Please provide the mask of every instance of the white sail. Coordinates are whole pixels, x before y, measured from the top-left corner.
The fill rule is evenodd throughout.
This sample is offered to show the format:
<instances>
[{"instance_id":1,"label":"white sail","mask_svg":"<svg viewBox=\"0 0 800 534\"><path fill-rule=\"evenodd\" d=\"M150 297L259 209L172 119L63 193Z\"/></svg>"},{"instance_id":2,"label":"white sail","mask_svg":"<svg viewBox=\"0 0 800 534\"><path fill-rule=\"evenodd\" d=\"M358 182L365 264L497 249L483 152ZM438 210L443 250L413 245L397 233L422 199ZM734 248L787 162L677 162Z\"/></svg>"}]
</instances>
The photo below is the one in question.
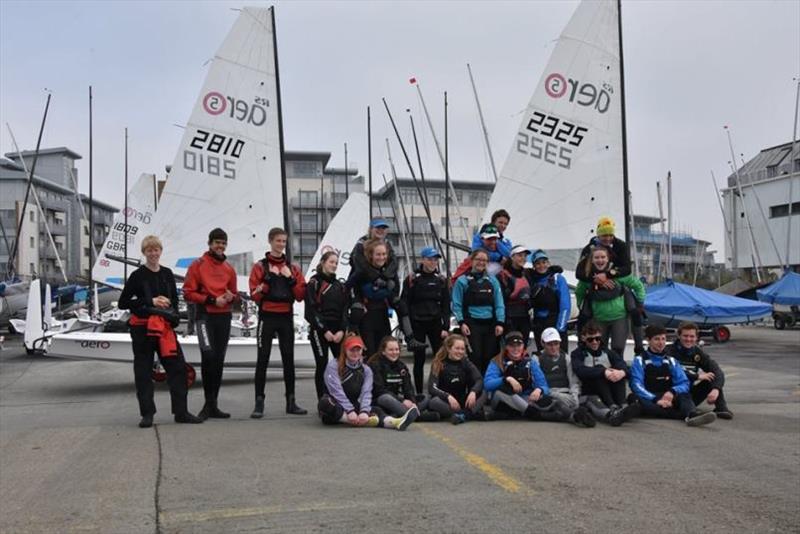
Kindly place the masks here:
<instances>
[{"instance_id":1,"label":"white sail","mask_svg":"<svg viewBox=\"0 0 800 534\"><path fill-rule=\"evenodd\" d=\"M142 238L151 233L150 229L156 204L156 193L155 176L151 174L142 174L128 193L127 204L127 238L128 242L127 253L128 260L141 261L140 245ZM92 271L93 281L121 288L124 284L124 263L111 257L124 258L125 254L126 217L124 209L115 216L113 224L99 253ZM135 268L129 265L127 270L130 274Z\"/></svg>"},{"instance_id":2,"label":"white sail","mask_svg":"<svg viewBox=\"0 0 800 534\"><path fill-rule=\"evenodd\" d=\"M267 243L267 232L271 226L284 226L284 184L282 178L282 149L272 9L244 8L214 58L185 130L153 221L153 232L164 241L163 264L171 268L185 268L206 250L209 231L218 226L228 233L227 255L246 254L260 257Z\"/></svg>"},{"instance_id":3,"label":"white sail","mask_svg":"<svg viewBox=\"0 0 800 534\"><path fill-rule=\"evenodd\" d=\"M339 255L339 262L336 274L339 279L347 279L350 272L350 253L357 241L365 232L369 224L369 199L366 193L351 193L336 215L331 221L321 242L320 246L313 257L306 274L306 279L310 278L314 273L323 253L329 250L335 250Z\"/></svg>"},{"instance_id":4,"label":"white sail","mask_svg":"<svg viewBox=\"0 0 800 534\"><path fill-rule=\"evenodd\" d=\"M609 216L615 221L618 235L624 238L624 212L621 83L617 2L585 0L578 7L560 37L525 112L487 208L486 221L495 210L503 208L509 211L512 220L506 235L515 243L547 250L582 248L591 237L600 216Z\"/></svg>"}]
</instances>

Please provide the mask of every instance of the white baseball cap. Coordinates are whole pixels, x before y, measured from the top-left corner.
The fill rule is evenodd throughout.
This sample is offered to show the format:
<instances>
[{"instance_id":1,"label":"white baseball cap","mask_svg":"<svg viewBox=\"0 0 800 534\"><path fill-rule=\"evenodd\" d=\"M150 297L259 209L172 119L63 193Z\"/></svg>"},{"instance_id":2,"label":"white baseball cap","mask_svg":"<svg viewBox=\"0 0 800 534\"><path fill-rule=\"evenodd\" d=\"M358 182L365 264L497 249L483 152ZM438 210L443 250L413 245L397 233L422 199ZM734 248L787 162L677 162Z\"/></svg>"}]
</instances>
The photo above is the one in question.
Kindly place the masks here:
<instances>
[{"instance_id":1,"label":"white baseball cap","mask_svg":"<svg viewBox=\"0 0 800 534\"><path fill-rule=\"evenodd\" d=\"M561 342L561 337L559 333L555 328L549 327L543 331L541 339L543 343L547 343L556 341Z\"/></svg>"}]
</instances>

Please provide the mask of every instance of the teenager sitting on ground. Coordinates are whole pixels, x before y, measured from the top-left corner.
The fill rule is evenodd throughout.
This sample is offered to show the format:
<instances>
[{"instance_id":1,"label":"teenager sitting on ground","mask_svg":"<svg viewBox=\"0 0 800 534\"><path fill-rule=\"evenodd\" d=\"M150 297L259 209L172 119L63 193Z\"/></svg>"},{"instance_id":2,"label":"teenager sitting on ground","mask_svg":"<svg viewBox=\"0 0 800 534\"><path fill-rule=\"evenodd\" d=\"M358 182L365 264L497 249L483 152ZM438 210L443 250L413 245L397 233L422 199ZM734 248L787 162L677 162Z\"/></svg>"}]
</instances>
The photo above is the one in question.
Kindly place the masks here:
<instances>
[{"instance_id":1,"label":"teenager sitting on ground","mask_svg":"<svg viewBox=\"0 0 800 534\"><path fill-rule=\"evenodd\" d=\"M521 416L531 420L568 421L582 427L592 427L596 423L584 408L574 410L550 396L547 381L538 363L526 353L522 335L518 332L511 332L506 337L506 345L498 355L493 359L488 368L484 380L484 386L491 400L492 418L509 414Z\"/></svg>"},{"instance_id":2,"label":"teenager sitting on ground","mask_svg":"<svg viewBox=\"0 0 800 534\"><path fill-rule=\"evenodd\" d=\"M666 329L660 326L651 325L646 328L645 333L649 346L644 353L635 357L631 369L631 389L641 405L644 414L659 417L684 420L688 426L697 426L713 423L716 419L714 412L699 413L690 395L690 383L683 369L676 359L668 356L664 353L666 346Z\"/></svg>"},{"instance_id":3,"label":"teenager sitting on ground","mask_svg":"<svg viewBox=\"0 0 800 534\"><path fill-rule=\"evenodd\" d=\"M699 405L704 401L711 405L718 418L723 419L733 419L733 414L729 409L723 393L723 388L725 381L724 373L715 360L705 353L697 343L699 338L699 328L694 322L685 322L680 324L677 330L677 340L666 348L666 354L676 359L682 366L691 384L690 393L695 404Z\"/></svg>"},{"instance_id":4,"label":"teenager sitting on ground","mask_svg":"<svg viewBox=\"0 0 800 534\"><path fill-rule=\"evenodd\" d=\"M417 412L409 415L415 419L429 421L439 421L438 413L426 412L428 401L423 397L422 401L418 403L411 377L411 373L405 363L400 360L400 344L398 340L390 335L382 339L378 351L367 361L373 373L373 398L377 406L389 415L397 417L403 416L410 408Z\"/></svg>"},{"instance_id":5,"label":"teenager sitting on ground","mask_svg":"<svg viewBox=\"0 0 800 534\"><path fill-rule=\"evenodd\" d=\"M626 380L629 376L629 369L623 358L611 350L603 348L601 330L593 323L589 323L581 329L578 347L571 354L571 365L575 374L581 382L581 394L585 397L584 404L596 419L607 422L612 426L619 426L640 413L640 407L637 402L626 406Z\"/></svg>"},{"instance_id":6,"label":"teenager sitting on ground","mask_svg":"<svg viewBox=\"0 0 800 534\"><path fill-rule=\"evenodd\" d=\"M338 360L329 361L324 377L327 393L319 400L318 407L319 414L323 423L331 425L340 423L355 426L381 427L403 431L412 423L416 415L416 408L411 408L401 417L384 416L380 410L373 410L372 401L372 393L373 375L371 369L363 364L362 357L364 349L364 343L359 336L349 336L343 341Z\"/></svg>"},{"instance_id":7,"label":"teenager sitting on ground","mask_svg":"<svg viewBox=\"0 0 800 534\"><path fill-rule=\"evenodd\" d=\"M428 387L430 398L428 408L438 413L442 419L449 418L453 424L459 424L471 420L484 418L483 409L487 397L483 391L483 380L480 372L472 362L466 358L467 348L467 342L463 336L456 334L451 334L445 340L442 346L436 354L431 365Z\"/></svg>"}]
</instances>

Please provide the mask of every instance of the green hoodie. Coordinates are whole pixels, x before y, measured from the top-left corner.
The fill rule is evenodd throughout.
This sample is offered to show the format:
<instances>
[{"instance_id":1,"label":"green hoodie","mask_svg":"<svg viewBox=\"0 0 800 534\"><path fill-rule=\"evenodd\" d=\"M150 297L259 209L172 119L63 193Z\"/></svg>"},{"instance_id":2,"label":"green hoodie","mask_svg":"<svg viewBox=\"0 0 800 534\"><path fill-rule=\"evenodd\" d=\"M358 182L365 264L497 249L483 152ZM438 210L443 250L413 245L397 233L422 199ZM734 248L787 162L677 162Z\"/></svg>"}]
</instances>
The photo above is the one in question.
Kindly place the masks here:
<instances>
[{"instance_id":1,"label":"green hoodie","mask_svg":"<svg viewBox=\"0 0 800 534\"><path fill-rule=\"evenodd\" d=\"M592 300L591 305L592 313L595 320L603 322L612 322L626 317L627 313L625 308L624 295L605 301ZM644 302L645 298L645 289L641 281L632 274L623 277L613 278L616 283L631 289L638 302ZM576 288L575 292L577 304L580 309L589 289L589 283L580 280Z\"/></svg>"}]
</instances>

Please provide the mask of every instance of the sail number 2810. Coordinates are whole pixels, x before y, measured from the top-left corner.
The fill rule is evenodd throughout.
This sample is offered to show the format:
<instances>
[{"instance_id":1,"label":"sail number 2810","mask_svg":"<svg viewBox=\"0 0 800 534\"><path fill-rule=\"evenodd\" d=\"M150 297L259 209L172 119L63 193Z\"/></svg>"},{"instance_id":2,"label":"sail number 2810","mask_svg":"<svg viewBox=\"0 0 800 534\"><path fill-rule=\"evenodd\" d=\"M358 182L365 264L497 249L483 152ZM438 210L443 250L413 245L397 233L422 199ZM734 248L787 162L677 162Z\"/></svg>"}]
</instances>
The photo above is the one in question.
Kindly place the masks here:
<instances>
[{"instance_id":1,"label":"sail number 2810","mask_svg":"<svg viewBox=\"0 0 800 534\"><path fill-rule=\"evenodd\" d=\"M236 164L235 159L226 159L226 157L239 158L246 141L198 129L189 145L198 151L184 150L183 159L183 165L186 170L204 173L231 179L236 179ZM216 155L209 155L204 152L210 152ZM226 156L221 158L218 156Z\"/></svg>"}]
</instances>

